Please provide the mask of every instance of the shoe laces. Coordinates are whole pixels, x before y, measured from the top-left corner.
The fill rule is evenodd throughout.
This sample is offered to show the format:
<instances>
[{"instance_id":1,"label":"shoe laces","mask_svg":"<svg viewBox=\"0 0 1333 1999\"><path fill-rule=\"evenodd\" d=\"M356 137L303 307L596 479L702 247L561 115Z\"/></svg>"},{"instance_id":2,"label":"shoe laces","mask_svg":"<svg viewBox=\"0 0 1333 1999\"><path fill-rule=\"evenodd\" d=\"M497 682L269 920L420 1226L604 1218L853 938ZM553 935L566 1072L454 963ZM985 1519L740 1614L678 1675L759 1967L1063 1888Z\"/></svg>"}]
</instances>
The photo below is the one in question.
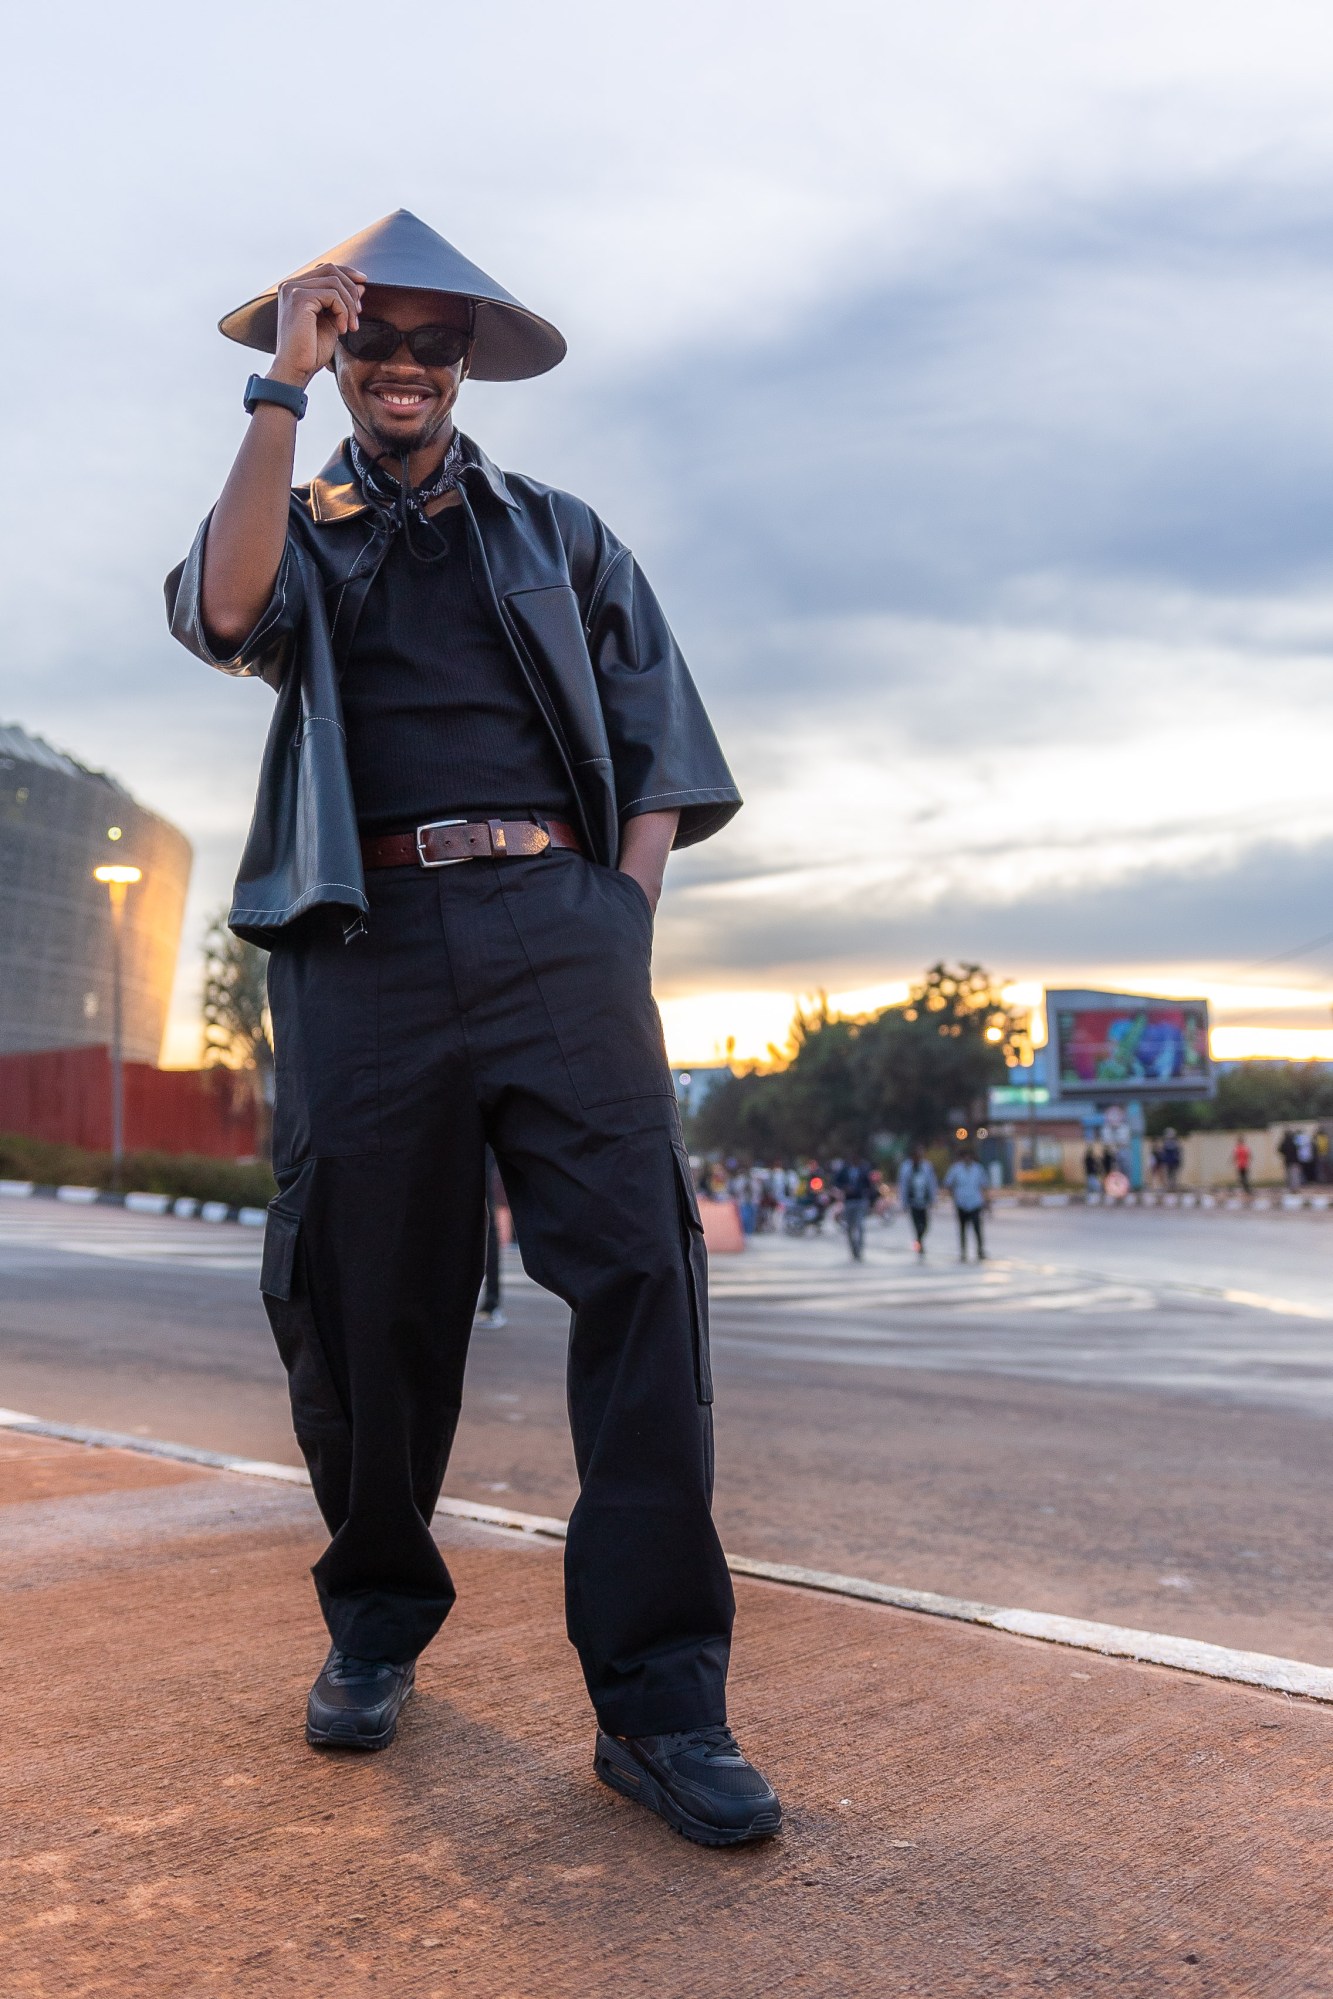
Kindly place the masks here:
<instances>
[{"instance_id":1,"label":"shoe laces","mask_svg":"<svg viewBox=\"0 0 1333 1999\"><path fill-rule=\"evenodd\" d=\"M688 1731L683 1731L658 1737L662 1753L668 1757L690 1750L701 1750L706 1762L729 1760L745 1760L732 1731L728 1725L715 1725Z\"/></svg>"},{"instance_id":2,"label":"shoe laces","mask_svg":"<svg viewBox=\"0 0 1333 1999\"><path fill-rule=\"evenodd\" d=\"M374 1679L387 1670L392 1670L390 1662L382 1660L373 1660L336 1652L326 1669L335 1683L343 1683Z\"/></svg>"}]
</instances>

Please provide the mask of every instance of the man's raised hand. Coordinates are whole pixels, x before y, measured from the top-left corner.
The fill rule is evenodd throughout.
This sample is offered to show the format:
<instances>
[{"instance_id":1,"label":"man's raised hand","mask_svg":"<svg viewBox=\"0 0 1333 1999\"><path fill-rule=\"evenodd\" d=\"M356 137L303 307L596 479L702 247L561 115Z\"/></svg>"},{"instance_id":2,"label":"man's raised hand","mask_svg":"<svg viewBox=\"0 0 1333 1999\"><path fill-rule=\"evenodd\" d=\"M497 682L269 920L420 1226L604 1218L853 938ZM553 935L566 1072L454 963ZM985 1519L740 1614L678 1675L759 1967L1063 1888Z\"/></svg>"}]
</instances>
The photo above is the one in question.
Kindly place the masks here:
<instances>
[{"instance_id":1,"label":"man's raised hand","mask_svg":"<svg viewBox=\"0 0 1333 1999\"><path fill-rule=\"evenodd\" d=\"M367 281L363 274L349 267L323 263L282 283L278 289L277 348L271 376L304 389L316 373L331 361L339 335L357 328L362 295Z\"/></svg>"}]
</instances>

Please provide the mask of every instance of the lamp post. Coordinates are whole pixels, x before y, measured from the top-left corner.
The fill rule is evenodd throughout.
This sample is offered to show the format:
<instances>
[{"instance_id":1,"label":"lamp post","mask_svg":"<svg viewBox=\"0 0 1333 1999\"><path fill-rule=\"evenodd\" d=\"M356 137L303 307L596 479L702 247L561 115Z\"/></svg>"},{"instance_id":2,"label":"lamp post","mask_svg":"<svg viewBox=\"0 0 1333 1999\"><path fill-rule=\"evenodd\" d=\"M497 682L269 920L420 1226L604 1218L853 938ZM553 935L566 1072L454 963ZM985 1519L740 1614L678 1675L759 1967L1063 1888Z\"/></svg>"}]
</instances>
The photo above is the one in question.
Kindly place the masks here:
<instances>
[{"instance_id":1,"label":"lamp post","mask_svg":"<svg viewBox=\"0 0 1333 1999\"><path fill-rule=\"evenodd\" d=\"M112 1186L118 1190L121 1176L124 1147L123 1033L122 985L122 939L124 907L128 888L142 879L142 872L137 866L107 865L94 869L94 879L108 886L112 924L113 1011L112 1016Z\"/></svg>"}]
</instances>

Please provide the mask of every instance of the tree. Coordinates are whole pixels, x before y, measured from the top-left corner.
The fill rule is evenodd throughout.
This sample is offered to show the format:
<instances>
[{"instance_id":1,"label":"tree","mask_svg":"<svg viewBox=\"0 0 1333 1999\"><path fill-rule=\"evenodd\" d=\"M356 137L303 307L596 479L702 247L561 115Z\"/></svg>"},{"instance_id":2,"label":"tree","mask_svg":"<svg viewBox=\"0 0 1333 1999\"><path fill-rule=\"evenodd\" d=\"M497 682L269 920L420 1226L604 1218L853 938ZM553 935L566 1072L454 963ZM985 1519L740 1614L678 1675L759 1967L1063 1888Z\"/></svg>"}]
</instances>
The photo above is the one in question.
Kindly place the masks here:
<instances>
[{"instance_id":1,"label":"tree","mask_svg":"<svg viewBox=\"0 0 1333 1999\"><path fill-rule=\"evenodd\" d=\"M261 1156L268 1158L270 1150L274 1060L266 981L267 955L254 945L233 935L226 926L226 911L216 913L205 936L203 1006L205 1065L219 1064L250 1072L255 1096Z\"/></svg>"},{"instance_id":2,"label":"tree","mask_svg":"<svg viewBox=\"0 0 1333 1999\"><path fill-rule=\"evenodd\" d=\"M1201 1129L1240 1130L1262 1128L1272 1124L1333 1118L1333 1073L1319 1060L1300 1062L1249 1060L1219 1071L1215 1098L1151 1104L1145 1113L1149 1135L1158 1136L1169 1126L1180 1132Z\"/></svg>"},{"instance_id":3,"label":"tree","mask_svg":"<svg viewBox=\"0 0 1333 1999\"><path fill-rule=\"evenodd\" d=\"M983 1121L989 1088L1003 1079L1007 1059L1026 1026L1026 1017L1007 1006L995 979L982 967L967 963L954 970L939 962L913 987L904 1006L884 1010L863 1028L858 1045L861 1090L874 1104L880 1126L910 1141L929 1142L947 1135L958 1123L971 1127Z\"/></svg>"},{"instance_id":4,"label":"tree","mask_svg":"<svg viewBox=\"0 0 1333 1999\"><path fill-rule=\"evenodd\" d=\"M970 963L955 969L937 963L912 987L907 1001L860 1022L832 1017L824 1000L813 1012L797 1012L785 1063L773 1072L733 1075L712 1089L691 1126L696 1144L757 1157L867 1153L885 1133L900 1143L941 1138L960 1121L974 1127L984 1114L987 1090L1005 1074L1006 1061L1027 1021L1006 1005L992 976Z\"/></svg>"}]
</instances>

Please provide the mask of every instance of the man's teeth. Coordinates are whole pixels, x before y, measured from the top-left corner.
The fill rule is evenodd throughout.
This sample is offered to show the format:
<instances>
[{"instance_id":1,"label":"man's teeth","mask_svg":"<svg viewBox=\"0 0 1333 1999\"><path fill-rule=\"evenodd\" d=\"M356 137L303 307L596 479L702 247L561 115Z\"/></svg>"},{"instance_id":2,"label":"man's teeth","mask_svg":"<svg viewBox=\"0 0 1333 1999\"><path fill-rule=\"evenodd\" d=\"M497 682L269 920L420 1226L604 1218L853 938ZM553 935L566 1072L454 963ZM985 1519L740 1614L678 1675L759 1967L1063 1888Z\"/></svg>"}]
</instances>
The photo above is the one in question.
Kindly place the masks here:
<instances>
[{"instance_id":1,"label":"man's teeth","mask_svg":"<svg viewBox=\"0 0 1333 1999\"><path fill-rule=\"evenodd\" d=\"M405 407L415 406L423 402L427 399L421 392L399 393L380 391L380 399L390 403Z\"/></svg>"}]
</instances>

